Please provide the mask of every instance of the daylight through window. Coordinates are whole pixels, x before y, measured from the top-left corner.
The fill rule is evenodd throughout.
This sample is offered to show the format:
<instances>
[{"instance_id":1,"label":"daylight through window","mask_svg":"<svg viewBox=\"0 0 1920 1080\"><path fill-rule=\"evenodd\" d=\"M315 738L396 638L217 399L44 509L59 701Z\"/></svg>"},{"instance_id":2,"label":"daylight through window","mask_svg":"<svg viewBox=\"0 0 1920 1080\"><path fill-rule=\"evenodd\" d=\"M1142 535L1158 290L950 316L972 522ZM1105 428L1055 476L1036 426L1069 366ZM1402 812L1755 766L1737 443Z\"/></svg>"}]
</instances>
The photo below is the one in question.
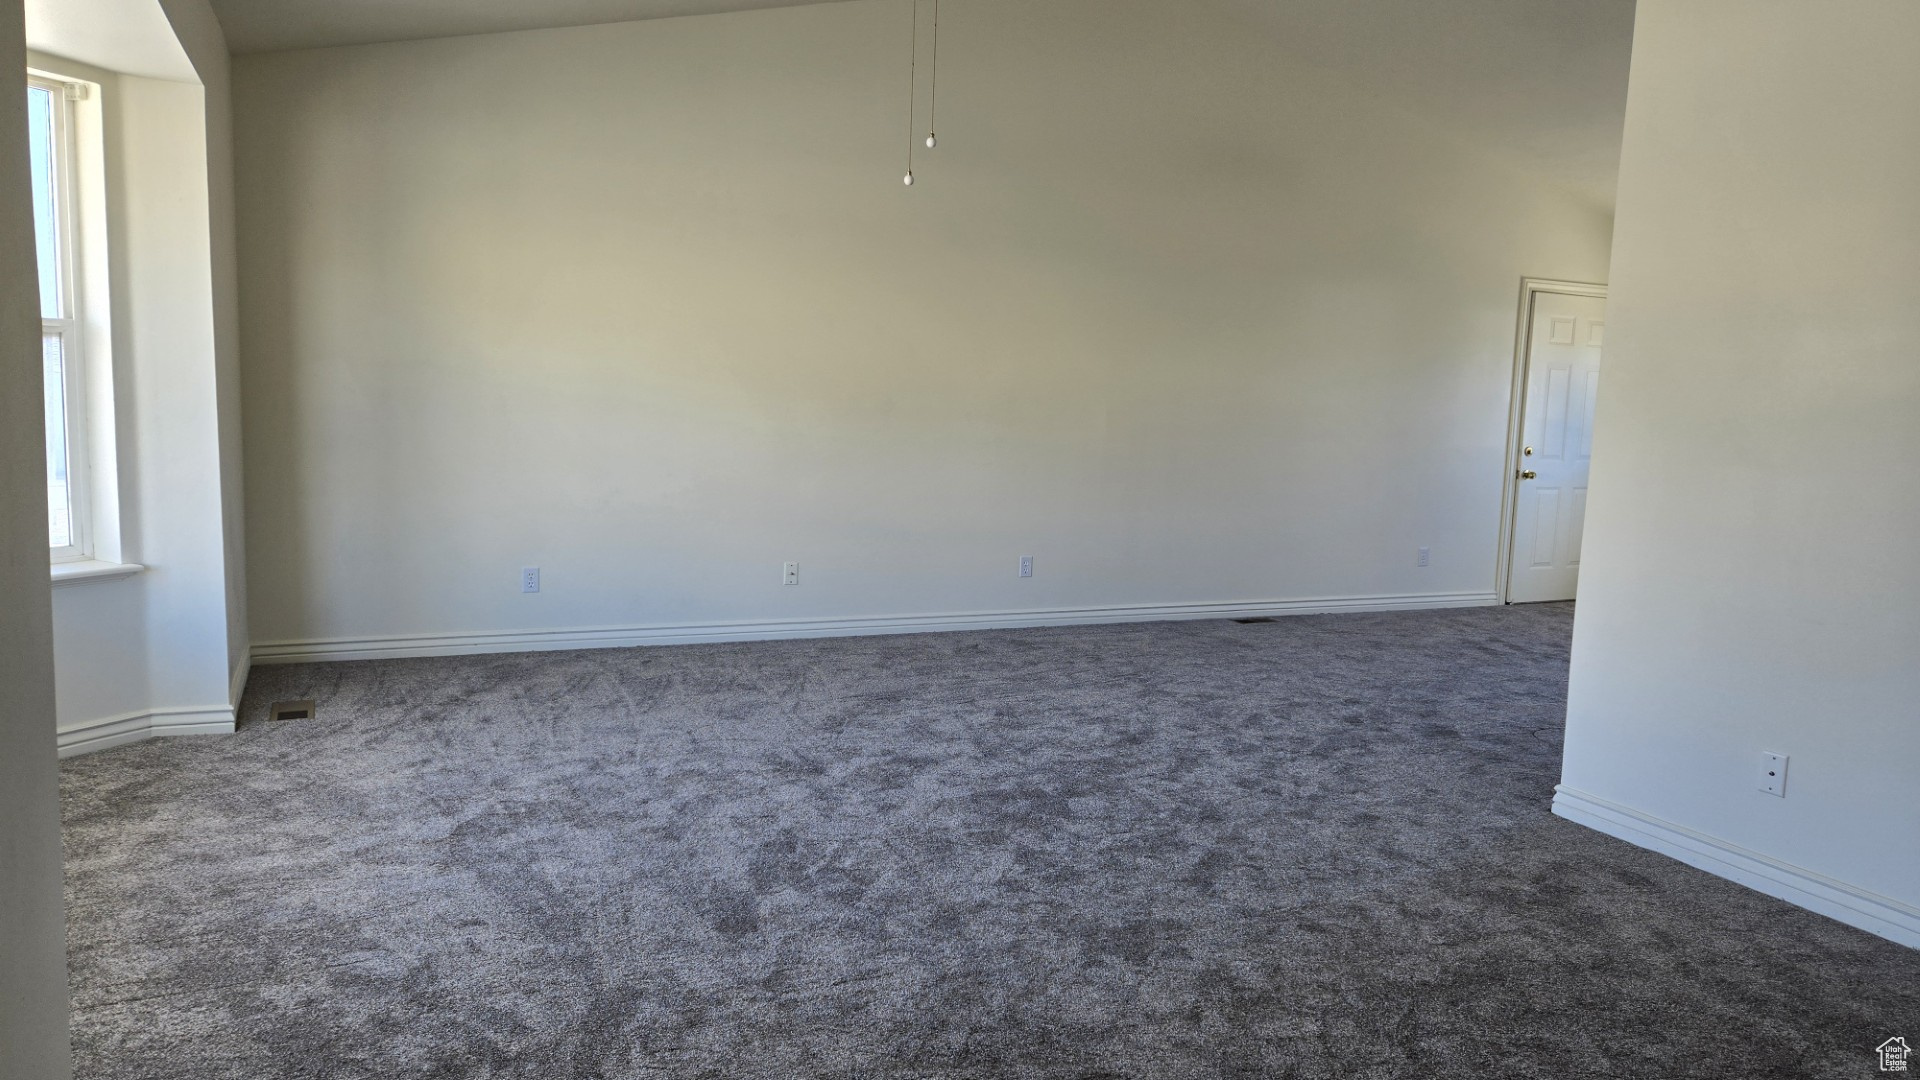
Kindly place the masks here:
<instances>
[{"instance_id":1,"label":"daylight through window","mask_svg":"<svg viewBox=\"0 0 1920 1080\"><path fill-rule=\"evenodd\" d=\"M73 217L72 103L65 84L33 76L27 89L34 218L43 336L42 347L45 408L50 550L54 561L85 559L91 555L87 526L87 507L80 329L75 292L77 247Z\"/></svg>"}]
</instances>

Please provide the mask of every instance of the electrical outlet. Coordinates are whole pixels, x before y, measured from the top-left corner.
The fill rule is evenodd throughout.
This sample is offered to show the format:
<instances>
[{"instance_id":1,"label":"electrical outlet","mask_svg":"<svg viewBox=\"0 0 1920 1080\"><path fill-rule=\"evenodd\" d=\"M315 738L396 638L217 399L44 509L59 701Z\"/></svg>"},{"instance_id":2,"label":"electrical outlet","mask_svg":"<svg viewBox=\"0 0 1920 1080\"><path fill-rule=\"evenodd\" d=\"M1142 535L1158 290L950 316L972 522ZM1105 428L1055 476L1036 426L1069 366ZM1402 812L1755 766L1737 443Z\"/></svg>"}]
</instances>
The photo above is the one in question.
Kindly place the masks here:
<instances>
[{"instance_id":1,"label":"electrical outlet","mask_svg":"<svg viewBox=\"0 0 1920 1080\"><path fill-rule=\"evenodd\" d=\"M1420 567L1428 567L1430 564L1430 548L1426 547L1419 547L1417 557L1417 565Z\"/></svg>"},{"instance_id":2,"label":"electrical outlet","mask_svg":"<svg viewBox=\"0 0 1920 1080\"><path fill-rule=\"evenodd\" d=\"M1031 556L1021 556L1019 560L1019 572L1018 576L1024 579L1034 577L1034 558Z\"/></svg>"},{"instance_id":3,"label":"electrical outlet","mask_svg":"<svg viewBox=\"0 0 1920 1080\"><path fill-rule=\"evenodd\" d=\"M521 592L528 594L539 593L541 588L540 580L541 570L537 567L525 567L521 572Z\"/></svg>"},{"instance_id":4,"label":"electrical outlet","mask_svg":"<svg viewBox=\"0 0 1920 1080\"><path fill-rule=\"evenodd\" d=\"M1787 755L1766 752L1762 752L1760 762L1759 789L1772 795L1784 798L1786 785L1789 759Z\"/></svg>"},{"instance_id":5,"label":"electrical outlet","mask_svg":"<svg viewBox=\"0 0 1920 1080\"><path fill-rule=\"evenodd\" d=\"M786 562L783 567L783 585L794 586L798 584L798 562Z\"/></svg>"}]
</instances>

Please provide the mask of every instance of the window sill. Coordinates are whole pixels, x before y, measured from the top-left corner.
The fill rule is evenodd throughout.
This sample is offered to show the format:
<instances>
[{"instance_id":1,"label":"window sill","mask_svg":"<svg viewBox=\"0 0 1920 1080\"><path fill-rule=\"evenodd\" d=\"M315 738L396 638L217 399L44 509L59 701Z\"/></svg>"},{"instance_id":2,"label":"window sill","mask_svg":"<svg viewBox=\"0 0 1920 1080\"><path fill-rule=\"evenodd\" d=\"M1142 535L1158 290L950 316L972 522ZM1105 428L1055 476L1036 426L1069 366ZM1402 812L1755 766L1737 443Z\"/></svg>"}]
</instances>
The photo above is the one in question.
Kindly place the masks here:
<instances>
[{"instance_id":1,"label":"window sill","mask_svg":"<svg viewBox=\"0 0 1920 1080\"><path fill-rule=\"evenodd\" d=\"M84 583L122 579L140 573L145 569L144 565L133 563L118 563L95 560L51 564L51 583L54 588Z\"/></svg>"}]
</instances>

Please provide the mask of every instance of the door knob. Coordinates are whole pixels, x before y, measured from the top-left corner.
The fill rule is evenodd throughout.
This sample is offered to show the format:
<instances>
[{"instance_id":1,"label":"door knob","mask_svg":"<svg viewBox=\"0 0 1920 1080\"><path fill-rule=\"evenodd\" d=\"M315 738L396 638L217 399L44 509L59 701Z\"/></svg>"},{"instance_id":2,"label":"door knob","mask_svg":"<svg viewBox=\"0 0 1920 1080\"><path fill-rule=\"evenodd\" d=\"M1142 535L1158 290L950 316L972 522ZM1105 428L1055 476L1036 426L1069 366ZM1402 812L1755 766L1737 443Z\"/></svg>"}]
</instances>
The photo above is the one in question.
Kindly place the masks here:
<instances>
[{"instance_id":1,"label":"door knob","mask_svg":"<svg viewBox=\"0 0 1920 1080\"><path fill-rule=\"evenodd\" d=\"M1537 472L1534 470L1524 470L1519 473L1519 477L1524 480L1531 480L1537 478Z\"/></svg>"}]
</instances>

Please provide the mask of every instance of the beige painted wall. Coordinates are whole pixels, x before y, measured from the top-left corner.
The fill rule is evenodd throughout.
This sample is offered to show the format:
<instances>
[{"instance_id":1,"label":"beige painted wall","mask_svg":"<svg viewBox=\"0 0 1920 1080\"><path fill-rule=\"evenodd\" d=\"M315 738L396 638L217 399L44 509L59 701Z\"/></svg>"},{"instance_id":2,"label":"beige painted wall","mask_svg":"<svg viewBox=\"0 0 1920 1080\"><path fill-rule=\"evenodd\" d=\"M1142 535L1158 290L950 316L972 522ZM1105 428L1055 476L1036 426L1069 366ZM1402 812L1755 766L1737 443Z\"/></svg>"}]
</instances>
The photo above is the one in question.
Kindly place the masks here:
<instances>
[{"instance_id":1,"label":"beige painted wall","mask_svg":"<svg viewBox=\"0 0 1920 1080\"><path fill-rule=\"evenodd\" d=\"M0 497L9 508L0 518L0 1080L59 1080L70 1075L59 806L54 731L54 694L47 551L45 432L39 356L40 326L24 108L0 109L0 251L8 253L0 262ZM25 99L24 8L15 0L0 4L0 68L9 72L6 93Z\"/></svg>"},{"instance_id":2,"label":"beige painted wall","mask_svg":"<svg viewBox=\"0 0 1920 1080\"><path fill-rule=\"evenodd\" d=\"M1529 86L1494 86L1485 64L1394 84L1321 65L1273 12L1224 3L973 0L942 12L941 149L920 159L918 187L901 187L908 8L865 1L645 23L242 57L235 60L251 610L255 642L491 631L1377 596L1463 601L1493 593L1515 305L1522 275L1604 280L1611 226L1604 181L1568 182L1517 132L1508 143L1453 122L1480 101L1579 99L1529 56ZM1595 28L1570 24L1561 72L1593 68L1600 98L1624 85L1628 6L1593 5ZM1381 36L1367 63L1416 73L1433 64L1433 42ZM1322 3L1313 32L1366 40L1367 20ZM545 591L521 596L518 569L538 565ZM1611 48L1619 85L1581 50ZM783 560L802 564L799 587L779 585ZM1019 555L1038 557L1036 578L1016 579Z\"/></svg>"},{"instance_id":3,"label":"beige painted wall","mask_svg":"<svg viewBox=\"0 0 1920 1080\"><path fill-rule=\"evenodd\" d=\"M1813 6L1792 0L1642 0L1636 32L1613 264L1605 394L1601 397L1574 652L1565 786L1734 849L1714 868L1775 892L1807 871L1845 885L1827 910L1920 945L1920 801L1914 798L1915 733L1920 729L1920 485L1913 477L1920 460L1920 208L1920 127L1913 119L1920 92L1920 8L1903 0L1850 0ZM1790 755L1785 799L1758 791L1760 752Z\"/></svg>"}]
</instances>

